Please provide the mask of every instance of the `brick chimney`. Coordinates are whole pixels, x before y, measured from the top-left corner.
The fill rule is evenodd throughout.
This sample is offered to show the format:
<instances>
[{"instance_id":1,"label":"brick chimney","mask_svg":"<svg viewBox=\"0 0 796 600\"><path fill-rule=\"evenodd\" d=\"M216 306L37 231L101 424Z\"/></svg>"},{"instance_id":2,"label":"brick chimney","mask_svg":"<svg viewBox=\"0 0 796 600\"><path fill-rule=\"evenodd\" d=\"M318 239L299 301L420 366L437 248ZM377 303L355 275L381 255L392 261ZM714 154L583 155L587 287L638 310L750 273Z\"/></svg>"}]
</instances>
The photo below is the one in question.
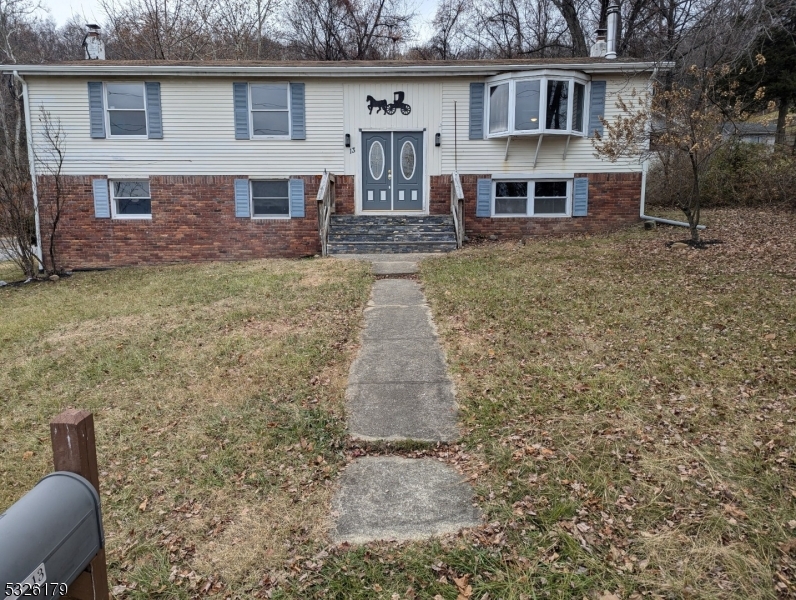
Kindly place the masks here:
<instances>
[{"instance_id":1,"label":"brick chimney","mask_svg":"<svg viewBox=\"0 0 796 600\"><path fill-rule=\"evenodd\" d=\"M82 45L85 52L85 59L90 60L105 60L105 50L104 43L101 38L99 25L94 24L86 24L86 32Z\"/></svg>"}]
</instances>

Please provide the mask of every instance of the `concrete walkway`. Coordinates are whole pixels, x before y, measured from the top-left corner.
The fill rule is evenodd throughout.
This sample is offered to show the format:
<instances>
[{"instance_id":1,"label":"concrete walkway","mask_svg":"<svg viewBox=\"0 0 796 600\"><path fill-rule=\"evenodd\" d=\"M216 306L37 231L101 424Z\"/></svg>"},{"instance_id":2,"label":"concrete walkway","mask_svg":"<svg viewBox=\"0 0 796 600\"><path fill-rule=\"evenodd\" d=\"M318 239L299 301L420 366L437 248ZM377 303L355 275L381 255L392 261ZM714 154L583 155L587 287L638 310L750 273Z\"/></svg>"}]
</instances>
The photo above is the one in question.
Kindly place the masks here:
<instances>
[{"instance_id":1,"label":"concrete walkway","mask_svg":"<svg viewBox=\"0 0 796 600\"><path fill-rule=\"evenodd\" d=\"M347 392L348 427L351 438L367 441L408 440L431 442L451 442L458 438L455 397L428 305L418 283L408 279L383 279L376 282L367 308L360 352L350 370ZM387 456L358 459L348 466L341 478L341 487L333 502L335 522L332 535L336 542L363 543L374 540L420 539L480 524L480 512L473 504L471 488L453 468L435 459L410 459ZM374 272L379 266L392 272L417 271L417 255L393 255L389 261L382 255L374 261Z\"/></svg>"}]
</instances>

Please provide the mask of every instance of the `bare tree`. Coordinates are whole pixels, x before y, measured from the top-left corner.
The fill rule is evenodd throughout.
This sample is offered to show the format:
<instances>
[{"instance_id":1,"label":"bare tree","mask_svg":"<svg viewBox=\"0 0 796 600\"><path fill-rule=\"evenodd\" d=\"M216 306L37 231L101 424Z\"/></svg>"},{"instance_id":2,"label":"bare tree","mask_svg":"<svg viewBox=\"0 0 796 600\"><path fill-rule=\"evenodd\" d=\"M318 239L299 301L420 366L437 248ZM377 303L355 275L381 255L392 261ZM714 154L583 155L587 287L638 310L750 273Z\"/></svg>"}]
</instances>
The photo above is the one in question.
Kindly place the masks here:
<instances>
[{"instance_id":1,"label":"bare tree","mask_svg":"<svg viewBox=\"0 0 796 600\"><path fill-rule=\"evenodd\" d=\"M59 119L54 117L42 106L39 111L38 120L40 125L39 132L41 140L34 150L37 165L41 173L39 195L39 211L43 243L47 244L47 254L44 258L44 269L47 274L56 274L61 272L56 245L56 238L61 219L68 199L64 193L62 172L65 159L66 143L66 134L62 127Z\"/></svg>"},{"instance_id":2,"label":"bare tree","mask_svg":"<svg viewBox=\"0 0 796 600\"><path fill-rule=\"evenodd\" d=\"M618 116L611 120L603 120L605 134L593 141L597 156L613 161L624 159L648 161L660 172L663 191L671 202L683 212L689 224L692 242L698 242L701 207L701 183L711 158L729 138L723 132L726 123L744 119L735 89L735 84L719 86L718 81L730 74L729 66L706 69L693 65L688 70L688 79L667 86L657 85L651 98L646 94L637 95L634 89L630 98L617 100Z\"/></svg>"},{"instance_id":3,"label":"bare tree","mask_svg":"<svg viewBox=\"0 0 796 600\"><path fill-rule=\"evenodd\" d=\"M287 10L287 19L289 26L286 36L292 53L301 58L321 60L369 60L396 57L413 37L412 24L414 15L401 0L293 0Z\"/></svg>"}]
</instances>

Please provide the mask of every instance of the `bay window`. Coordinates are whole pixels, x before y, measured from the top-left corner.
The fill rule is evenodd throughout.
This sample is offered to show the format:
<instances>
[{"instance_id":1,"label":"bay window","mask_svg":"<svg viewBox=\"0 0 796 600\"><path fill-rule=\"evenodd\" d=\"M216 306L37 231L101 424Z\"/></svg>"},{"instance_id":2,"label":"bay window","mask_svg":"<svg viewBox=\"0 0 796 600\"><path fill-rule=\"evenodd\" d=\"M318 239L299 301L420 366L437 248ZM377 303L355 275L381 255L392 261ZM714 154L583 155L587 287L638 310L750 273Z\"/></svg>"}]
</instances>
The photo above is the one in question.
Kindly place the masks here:
<instances>
[{"instance_id":1,"label":"bay window","mask_svg":"<svg viewBox=\"0 0 796 600\"><path fill-rule=\"evenodd\" d=\"M561 76L551 74L538 76L531 78L504 78L489 84L488 103L487 107L489 128L488 137L499 137L519 135L548 134L583 135L585 131L586 80L571 75Z\"/></svg>"}]
</instances>

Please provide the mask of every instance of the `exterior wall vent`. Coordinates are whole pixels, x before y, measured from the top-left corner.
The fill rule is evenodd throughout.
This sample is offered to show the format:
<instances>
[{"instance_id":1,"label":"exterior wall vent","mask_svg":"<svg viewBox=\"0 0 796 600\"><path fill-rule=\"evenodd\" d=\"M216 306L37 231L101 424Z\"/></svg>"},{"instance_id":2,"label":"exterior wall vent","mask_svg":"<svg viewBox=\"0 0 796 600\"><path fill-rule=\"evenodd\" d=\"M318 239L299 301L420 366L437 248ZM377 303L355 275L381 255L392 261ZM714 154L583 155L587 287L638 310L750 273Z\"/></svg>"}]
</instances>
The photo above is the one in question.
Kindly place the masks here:
<instances>
[{"instance_id":1,"label":"exterior wall vent","mask_svg":"<svg viewBox=\"0 0 796 600\"><path fill-rule=\"evenodd\" d=\"M85 59L90 60L105 60L105 49L103 40L101 38L99 25L94 24L86 24L86 33L84 37L82 45L85 52Z\"/></svg>"}]
</instances>

